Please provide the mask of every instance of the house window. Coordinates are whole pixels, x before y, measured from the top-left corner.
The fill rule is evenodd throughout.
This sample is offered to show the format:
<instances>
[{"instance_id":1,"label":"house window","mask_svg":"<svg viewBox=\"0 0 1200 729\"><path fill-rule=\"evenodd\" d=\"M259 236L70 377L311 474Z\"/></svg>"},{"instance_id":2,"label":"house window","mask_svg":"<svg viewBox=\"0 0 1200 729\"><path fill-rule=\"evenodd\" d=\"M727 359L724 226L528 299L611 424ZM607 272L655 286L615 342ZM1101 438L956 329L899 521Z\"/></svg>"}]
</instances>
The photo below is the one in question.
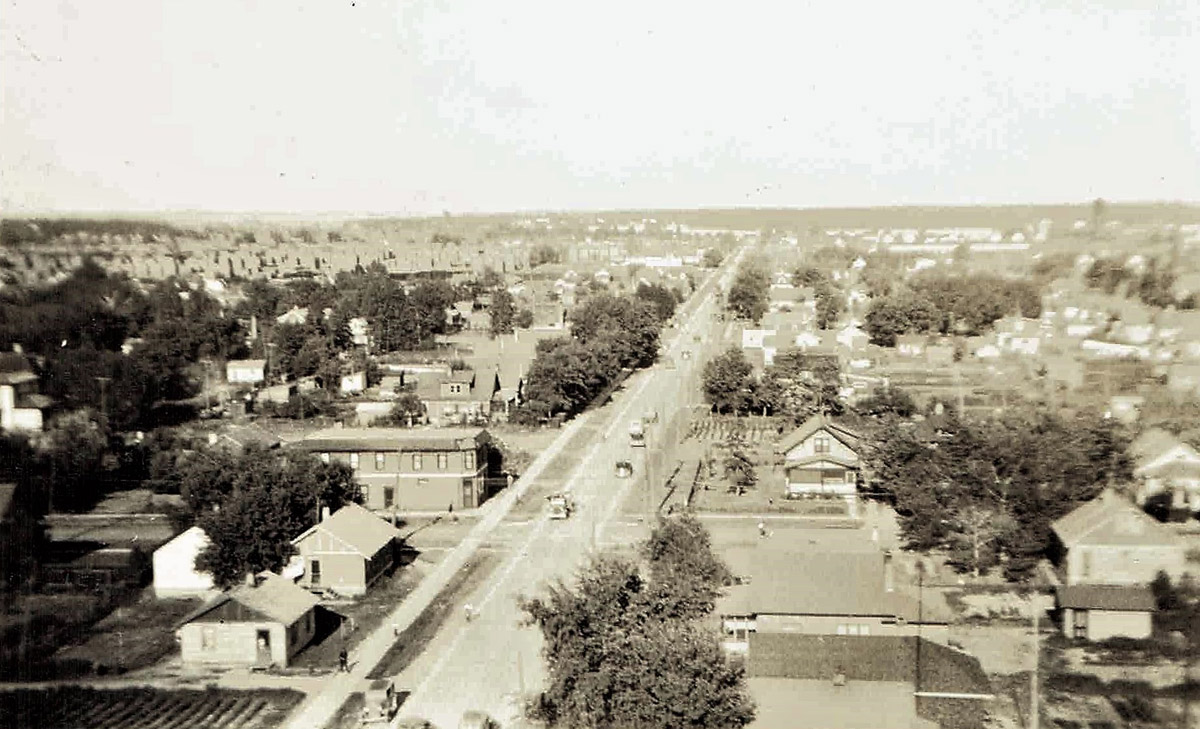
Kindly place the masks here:
<instances>
[{"instance_id":1,"label":"house window","mask_svg":"<svg viewBox=\"0 0 1200 729\"><path fill-rule=\"evenodd\" d=\"M464 453L464 467L468 470L474 470L476 466L475 459L476 461L476 455L474 451L468 451Z\"/></svg>"},{"instance_id":2,"label":"house window","mask_svg":"<svg viewBox=\"0 0 1200 729\"><path fill-rule=\"evenodd\" d=\"M212 650L216 648L216 632L214 627L206 626L201 628L201 646L202 650Z\"/></svg>"},{"instance_id":3,"label":"house window","mask_svg":"<svg viewBox=\"0 0 1200 729\"><path fill-rule=\"evenodd\" d=\"M450 392L453 394L461 394L462 390L462 385L456 383L450 385Z\"/></svg>"},{"instance_id":4,"label":"house window","mask_svg":"<svg viewBox=\"0 0 1200 729\"><path fill-rule=\"evenodd\" d=\"M384 508L387 509L392 508L394 504L395 492L394 487L388 486L383 488L384 504Z\"/></svg>"},{"instance_id":5,"label":"house window","mask_svg":"<svg viewBox=\"0 0 1200 729\"><path fill-rule=\"evenodd\" d=\"M448 453L437 453L437 466L440 471L445 471L448 466Z\"/></svg>"},{"instance_id":6,"label":"house window","mask_svg":"<svg viewBox=\"0 0 1200 729\"><path fill-rule=\"evenodd\" d=\"M412 467L414 471L422 471L422 454L412 454Z\"/></svg>"},{"instance_id":7,"label":"house window","mask_svg":"<svg viewBox=\"0 0 1200 729\"><path fill-rule=\"evenodd\" d=\"M328 464L330 463L330 453L326 452L321 452L320 457L323 463Z\"/></svg>"},{"instance_id":8,"label":"house window","mask_svg":"<svg viewBox=\"0 0 1200 729\"><path fill-rule=\"evenodd\" d=\"M1090 551L1084 550L1082 553L1082 564L1081 568L1082 572L1082 577L1086 578L1091 576L1092 566L1092 556Z\"/></svg>"},{"instance_id":9,"label":"house window","mask_svg":"<svg viewBox=\"0 0 1200 729\"><path fill-rule=\"evenodd\" d=\"M845 483L850 484L855 484L855 475L853 471L847 470L844 475L845 475Z\"/></svg>"},{"instance_id":10,"label":"house window","mask_svg":"<svg viewBox=\"0 0 1200 729\"><path fill-rule=\"evenodd\" d=\"M310 584L314 586L319 586L321 583L321 562L317 559L312 559L310 562Z\"/></svg>"},{"instance_id":11,"label":"house window","mask_svg":"<svg viewBox=\"0 0 1200 729\"><path fill-rule=\"evenodd\" d=\"M375 455L375 467L376 471L381 471L385 469L386 458L385 454L381 452L377 452Z\"/></svg>"},{"instance_id":12,"label":"house window","mask_svg":"<svg viewBox=\"0 0 1200 729\"><path fill-rule=\"evenodd\" d=\"M349 454L349 463L351 468L357 470L359 467L359 454L355 452Z\"/></svg>"},{"instance_id":13,"label":"house window","mask_svg":"<svg viewBox=\"0 0 1200 729\"><path fill-rule=\"evenodd\" d=\"M830 447L829 438L819 436L814 439L814 452L819 454L824 453L830 453Z\"/></svg>"}]
</instances>

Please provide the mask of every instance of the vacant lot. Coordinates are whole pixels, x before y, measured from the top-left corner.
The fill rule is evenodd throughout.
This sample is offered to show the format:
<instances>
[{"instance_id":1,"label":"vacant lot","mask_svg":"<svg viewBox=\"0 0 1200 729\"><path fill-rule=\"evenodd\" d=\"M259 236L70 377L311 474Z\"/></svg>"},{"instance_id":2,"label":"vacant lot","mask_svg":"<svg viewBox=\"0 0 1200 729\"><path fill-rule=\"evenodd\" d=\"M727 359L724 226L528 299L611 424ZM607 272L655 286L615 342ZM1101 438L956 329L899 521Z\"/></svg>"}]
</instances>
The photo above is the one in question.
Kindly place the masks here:
<instances>
[{"instance_id":1,"label":"vacant lot","mask_svg":"<svg viewBox=\"0 0 1200 729\"><path fill-rule=\"evenodd\" d=\"M147 688L99 690L80 686L37 690L0 691L0 716L5 727L13 729L270 729L278 725L304 696L300 692L288 690L162 690Z\"/></svg>"},{"instance_id":2,"label":"vacant lot","mask_svg":"<svg viewBox=\"0 0 1200 729\"><path fill-rule=\"evenodd\" d=\"M54 656L56 660L80 661L85 665L92 665L97 673L119 673L146 667L177 651L174 630L177 622L201 604L201 600L155 600L152 588L146 588L134 603L115 608L110 614L87 629L83 640L79 644L65 647Z\"/></svg>"}]
</instances>

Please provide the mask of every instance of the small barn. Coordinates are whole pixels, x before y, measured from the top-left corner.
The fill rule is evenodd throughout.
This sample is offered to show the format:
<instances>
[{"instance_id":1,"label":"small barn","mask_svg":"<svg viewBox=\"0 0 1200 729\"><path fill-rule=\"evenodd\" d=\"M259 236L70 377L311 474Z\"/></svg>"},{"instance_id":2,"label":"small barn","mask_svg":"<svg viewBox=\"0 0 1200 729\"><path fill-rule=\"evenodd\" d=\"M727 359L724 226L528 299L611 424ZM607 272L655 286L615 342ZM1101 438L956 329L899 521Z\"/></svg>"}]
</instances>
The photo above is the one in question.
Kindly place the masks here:
<instances>
[{"instance_id":1,"label":"small barn","mask_svg":"<svg viewBox=\"0 0 1200 729\"><path fill-rule=\"evenodd\" d=\"M247 583L225 592L214 598L180 622L176 631L184 664L204 664L228 666L269 666L286 667L291 659L312 640L316 626L315 609L319 601L314 595L285 578L269 572L263 572L248 579Z\"/></svg>"},{"instance_id":2,"label":"small barn","mask_svg":"<svg viewBox=\"0 0 1200 729\"><path fill-rule=\"evenodd\" d=\"M313 590L331 590L341 595L356 596L365 594L372 583L393 566L399 531L388 522L359 505L351 502L292 540L306 568L298 584Z\"/></svg>"},{"instance_id":3,"label":"small barn","mask_svg":"<svg viewBox=\"0 0 1200 729\"><path fill-rule=\"evenodd\" d=\"M208 536L199 526L192 526L155 550L152 557L154 595L160 599L203 597L211 597L216 590L212 575L207 572L197 570L195 565L197 557L210 543Z\"/></svg>"},{"instance_id":4,"label":"small barn","mask_svg":"<svg viewBox=\"0 0 1200 729\"><path fill-rule=\"evenodd\" d=\"M1057 588L1057 607L1060 612L1062 632L1066 637L1094 641L1100 641L1119 637L1135 639L1146 639L1152 635L1152 615L1155 608L1155 599L1150 589L1142 586L1112 585L1070 585Z\"/></svg>"}]
</instances>

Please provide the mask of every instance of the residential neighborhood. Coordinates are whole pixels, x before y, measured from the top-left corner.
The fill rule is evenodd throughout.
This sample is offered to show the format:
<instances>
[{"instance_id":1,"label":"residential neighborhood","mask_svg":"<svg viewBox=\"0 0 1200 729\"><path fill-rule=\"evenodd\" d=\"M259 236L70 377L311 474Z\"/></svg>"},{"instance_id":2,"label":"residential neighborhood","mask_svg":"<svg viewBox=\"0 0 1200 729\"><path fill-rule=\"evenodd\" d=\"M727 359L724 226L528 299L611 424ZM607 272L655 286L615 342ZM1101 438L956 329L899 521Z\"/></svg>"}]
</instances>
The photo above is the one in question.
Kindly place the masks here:
<instances>
[{"instance_id":1,"label":"residential neighborhood","mask_svg":"<svg viewBox=\"0 0 1200 729\"><path fill-rule=\"evenodd\" d=\"M142 3L135 9L67 0L6 5L0 35L0 729L1142 729L1200 726L1200 169L1196 3L688 3Z\"/></svg>"}]
</instances>

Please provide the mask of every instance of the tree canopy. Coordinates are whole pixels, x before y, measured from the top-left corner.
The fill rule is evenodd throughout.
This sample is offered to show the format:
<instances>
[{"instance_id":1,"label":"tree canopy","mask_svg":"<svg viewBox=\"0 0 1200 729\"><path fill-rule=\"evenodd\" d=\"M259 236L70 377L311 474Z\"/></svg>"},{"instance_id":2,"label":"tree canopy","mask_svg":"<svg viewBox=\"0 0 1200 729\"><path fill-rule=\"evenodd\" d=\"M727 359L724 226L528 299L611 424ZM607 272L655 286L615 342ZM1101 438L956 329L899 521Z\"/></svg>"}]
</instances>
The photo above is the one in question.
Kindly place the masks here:
<instances>
[{"instance_id":1,"label":"tree canopy","mask_svg":"<svg viewBox=\"0 0 1200 729\"><path fill-rule=\"evenodd\" d=\"M1047 551L1050 523L1099 493L1108 483L1122 483L1131 476L1125 438L1112 421L1084 414L1067 417L1042 410L1026 410L998 420L981 421L947 418L936 424L901 425L897 420L886 420L873 436L866 458L873 484L892 498L900 517L902 534L913 549L949 548L964 567L987 568L1006 558L1005 569L1010 576L1024 576Z\"/></svg>"},{"instance_id":2,"label":"tree canopy","mask_svg":"<svg viewBox=\"0 0 1200 729\"><path fill-rule=\"evenodd\" d=\"M549 586L546 596L520 601L530 623L540 628L545 639L544 655L549 669L548 689L530 706L532 715L551 726L605 729L624 727L743 727L753 720L755 710L745 690L744 669L727 658L714 631L700 620L712 611L712 600L728 577L728 571L712 553L705 531L693 518L661 521L642 551L646 566L625 558L603 555L584 568L571 583L559 581Z\"/></svg>"},{"instance_id":3,"label":"tree canopy","mask_svg":"<svg viewBox=\"0 0 1200 729\"><path fill-rule=\"evenodd\" d=\"M750 404L753 391L752 367L739 347L731 347L705 364L702 375L702 386L706 399L718 413L737 413L745 411Z\"/></svg>"},{"instance_id":4,"label":"tree canopy","mask_svg":"<svg viewBox=\"0 0 1200 729\"><path fill-rule=\"evenodd\" d=\"M198 451L178 462L172 478L199 526L205 530L212 544L197 558L197 566L210 571L219 585L226 586L237 583L249 572L281 570L294 550L290 541L319 520L322 506L335 511L347 502L361 503L361 491L349 466L338 463L327 464L312 455L295 452L282 453L250 448L238 453L217 449Z\"/></svg>"},{"instance_id":5,"label":"tree canopy","mask_svg":"<svg viewBox=\"0 0 1200 729\"><path fill-rule=\"evenodd\" d=\"M742 265L730 286L726 299L727 308L738 318L755 322L759 321L768 309L768 293L770 286L770 278L765 269L759 263L751 261Z\"/></svg>"}]
</instances>

